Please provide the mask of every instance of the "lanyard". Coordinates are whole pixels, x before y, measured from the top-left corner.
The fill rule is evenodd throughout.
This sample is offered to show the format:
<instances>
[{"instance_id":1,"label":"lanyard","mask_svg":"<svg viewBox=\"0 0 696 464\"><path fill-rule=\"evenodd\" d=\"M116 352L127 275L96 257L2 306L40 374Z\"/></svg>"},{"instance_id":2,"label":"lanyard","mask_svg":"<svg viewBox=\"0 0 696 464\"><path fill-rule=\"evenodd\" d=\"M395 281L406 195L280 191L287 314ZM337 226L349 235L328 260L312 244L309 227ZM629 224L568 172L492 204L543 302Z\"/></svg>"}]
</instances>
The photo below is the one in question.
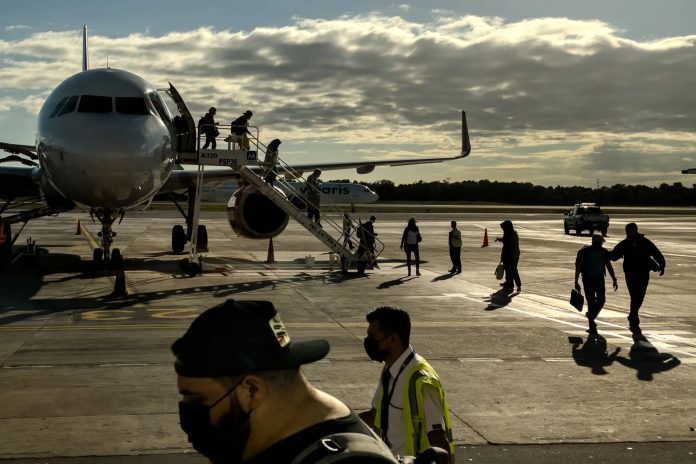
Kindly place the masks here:
<instances>
[{"instance_id":1,"label":"lanyard","mask_svg":"<svg viewBox=\"0 0 696 464\"><path fill-rule=\"evenodd\" d=\"M383 437L387 443L386 435L388 427L389 422L388 418L389 410L389 406L399 377L406 367L414 357L416 353L412 352L406 359L402 364L397 374L394 378L391 390L391 392L388 384L385 386L383 394L382 403L380 406L384 416L384 413L386 413L386 417L382 417L382 424L386 423L387 427L383 427L382 430Z\"/></svg>"}]
</instances>

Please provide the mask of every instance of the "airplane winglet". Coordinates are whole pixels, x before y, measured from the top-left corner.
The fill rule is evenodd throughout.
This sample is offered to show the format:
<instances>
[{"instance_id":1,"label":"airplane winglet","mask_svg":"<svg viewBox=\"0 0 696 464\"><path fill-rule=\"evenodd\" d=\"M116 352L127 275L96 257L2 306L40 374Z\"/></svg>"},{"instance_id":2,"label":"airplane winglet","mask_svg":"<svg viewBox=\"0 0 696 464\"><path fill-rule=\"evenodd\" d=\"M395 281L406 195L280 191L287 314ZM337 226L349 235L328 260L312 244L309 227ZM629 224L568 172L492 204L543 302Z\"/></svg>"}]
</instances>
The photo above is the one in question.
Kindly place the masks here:
<instances>
[{"instance_id":1,"label":"airplane winglet","mask_svg":"<svg viewBox=\"0 0 696 464\"><path fill-rule=\"evenodd\" d=\"M82 71L87 71L88 69L88 58L87 37L87 27L85 24L83 27L83 54L82 67Z\"/></svg>"},{"instance_id":2,"label":"airplane winglet","mask_svg":"<svg viewBox=\"0 0 696 464\"><path fill-rule=\"evenodd\" d=\"M462 111L462 150L460 156L462 158L466 157L470 154L471 150L471 146L469 136L468 128L465 111Z\"/></svg>"}]
</instances>

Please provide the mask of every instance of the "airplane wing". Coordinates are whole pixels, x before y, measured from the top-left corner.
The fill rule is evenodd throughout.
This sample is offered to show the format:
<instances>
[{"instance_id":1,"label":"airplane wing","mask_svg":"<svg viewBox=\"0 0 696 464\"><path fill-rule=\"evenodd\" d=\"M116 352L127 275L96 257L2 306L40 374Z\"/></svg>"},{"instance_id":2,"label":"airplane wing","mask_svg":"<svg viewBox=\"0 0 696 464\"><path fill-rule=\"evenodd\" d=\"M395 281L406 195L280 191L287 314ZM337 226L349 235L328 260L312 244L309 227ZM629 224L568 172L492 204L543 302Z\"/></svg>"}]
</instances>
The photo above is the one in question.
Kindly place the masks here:
<instances>
[{"instance_id":1,"label":"airplane wing","mask_svg":"<svg viewBox=\"0 0 696 464\"><path fill-rule=\"evenodd\" d=\"M2 142L0 142L0 149L9 153L16 154L24 155L31 159L36 160L38 159L38 157L35 152L36 152L36 148L34 146L28 145L11 144Z\"/></svg>"},{"instance_id":2,"label":"airplane wing","mask_svg":"<svg viewBox=\"0 0 696 464\"><path fill-rule=\"evenodd\" d=\"M367 174L371 172L378 166L399 166L436 163L466 158L471 153L471 147L466 119L466 114L462 110L462 147L459 155L446 157L398 159L388 160L366 160L337 163L318 163L294 165L288 165L285 169L293 173L294 177L299 177L305 172L320 169L324 171L350 169L356 169L358 174ZM165 193L195 186L196 176L196 171L175 170L159 193ZM240 176L235 171L229 170L212 170L204 172L204 184L223 182L229 180L239 180Z\"/></svg>"}]
</instances>

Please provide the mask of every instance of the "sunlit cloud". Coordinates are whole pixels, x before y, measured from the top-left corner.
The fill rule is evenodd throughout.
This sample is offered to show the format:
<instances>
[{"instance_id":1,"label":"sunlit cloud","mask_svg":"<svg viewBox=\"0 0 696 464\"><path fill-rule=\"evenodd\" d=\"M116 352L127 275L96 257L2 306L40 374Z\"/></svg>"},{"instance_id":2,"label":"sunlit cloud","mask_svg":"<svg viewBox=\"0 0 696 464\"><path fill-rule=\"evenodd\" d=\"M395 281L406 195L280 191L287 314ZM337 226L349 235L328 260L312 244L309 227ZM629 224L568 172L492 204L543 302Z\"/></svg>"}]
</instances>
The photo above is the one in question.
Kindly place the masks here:
<instances>
[{"instance_id":1,"label":"sunlit cloud","mask_svg":"<svg viewBox=\"0 0 696 464\"><path fill-rule=\"evenodd\" d=\"M459 110L467 110L475 153L461 165L454 166L447 176L482 177L510 180L523 176L552 184L576 184L578 167L603 173L616 166L616 179L645 179L652 172L655 183L690 158L696 165L696 138L693 133L696 110L696 36L667 37L649 41L629 40L614 26L601 21L546 17L509 23L500 18L458 15L437 9L428 23L375 14L324 19L296 18L291 25L238 31L203 28L154 36L148 32L120 37L91 36L91 65L119 67L137 73L161 88L170 80L184 96L196 119L211 105L218 107L218 121L230 121L247 109L255 111L253 122L265 133L283 139L286 150L296 150L301 143L331 144L337 157L390 159L406 156L438 156L459 152ZM81 70L81 35L79 31L37 32L22 39L0 41L0 114L21 107L36 114L38 107L34 95L43 97L66 76Z\"/></svg>"}]
</instances>

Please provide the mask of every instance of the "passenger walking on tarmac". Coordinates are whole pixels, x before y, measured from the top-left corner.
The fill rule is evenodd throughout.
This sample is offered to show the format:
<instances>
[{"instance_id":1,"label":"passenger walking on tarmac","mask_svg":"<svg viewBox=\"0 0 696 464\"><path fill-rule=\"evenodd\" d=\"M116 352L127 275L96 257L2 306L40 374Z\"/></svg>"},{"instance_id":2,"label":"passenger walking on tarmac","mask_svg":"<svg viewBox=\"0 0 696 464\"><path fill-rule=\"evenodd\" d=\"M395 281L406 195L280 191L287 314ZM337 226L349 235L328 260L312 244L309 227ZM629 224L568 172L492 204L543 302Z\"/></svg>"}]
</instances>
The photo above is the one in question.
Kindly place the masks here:
<instances>
[{"instance_id":1,"label":"passenger walking on tarmac","mask_svg":"<svg viewBox=\"0 0 696 464\"><path fill-rule=\"evenodd\" d=\"M365 237L367 248L369 266L372 268L380 269L377 263L376 252L376 241L375 237L378 235L374 229L374 224L376 220L376 216L372 215L368 222L364 223L363 226L365 233Z\"/></svg>"},{"instance_id":2,"label":"passenger walking on tarmac","mask_svg":"<svg viewBox=\"0 0 696 464\"><path fill-rule=\"evenodd\" d=\"M208 111L204 116L200 118L199 123L199 133L205 134L206 140L204 145L201 149L206 149L210 146L212 149L216 149L216 138L219 134L219 130L217 128L218 123L214 121L214 117L216 114L216 107L210 107Z\"/></svg>"},{"instance_id":3,"label":"passenger walking on tarmac","mask_svg":"<svg viewBox=\"0 0 696 464\"><path fill-rule=\"evenodd\" d=\"M321 227L319 208L320 210L321 192L319 182L319 177L321 173L321 169L315 169L311 175L306 180L305 186L306 190L307 206L308 216L310 219L314 218L315 223Z\"/></svg>"},{"instance_id":4,"label":"passenger walking on tarmac","mask_svg":"<svg viewBox=\"0 0 696 464\"><path fill-rule=\"evenodd\" d=\"M507 219L500 224L503 234L502 238L497 237L495 241L502 242L501 260L505 271L505 282L501 283L501 286L506 289L513 289L513 284L517 284L517 292L521 291L521 282L518 270L518 264L520 255L519 238L517 233L514 229L512 222Z\"/></svg>"},{"instance_id":5,"label":"passenger walking on tarmac","mask_svg":"<svg viewBox=\"0 0 696 464\"><path fill-rule=\"evenodd\" d=\"M411 326L410 317L406 311L393 307L383 306L375 309L366 316L368 323L367 336L364 340L364 347L367 354L372 360L385 363L380 380L372 400L372 409L359 413L362 420L375 429L396 456L419 456L425 449L435 446L447 451L448 463L454 463L454 451L451 422L443 388L437 373L424 358L416 353L409 343Z\"/></svg>"},{"instance_id":6,"label":"passenger walking on tarmac","mask_svg":"<svg viewBox=\"0 0 696 464\"><path fill-rule=\"evenodd\" d=\"M278 150L279 146L282 142L278 139L274 139L267 145L264 161L266 172L264 179L266 183L267 183L273 188L275 180L277 176L277 166L279 154Z\"/></svg>"},{"instance_id":7,"label":"passenger walking on tarmac","mask_svg":"<svg viewBox=\"0 0 696 464\"><path fill-rule=\"evenodd\" d=\"M180 425L194 448L214 463L290 464L301 454L310 450L322 455L320 441L333 434L345 432L357 433L359 442L367 442L387 457L382 462L396 463L390 452L350 408L336 398L312 386L299 366L317 361L325 357L331 347L326 340L292 341L273 304L265 301L227 301L204 312L194 320L184 335L173 343L172 350L176 358L175 367L179 392L183 398L179 405ZM299 460L303 463L314 463L318 460Z\"/></svg>"},{"instance_id":8,"label":"passenger walking on tarmac","mask_svg":"<svg viewBox=\"0 0 696 464\"><path fill-rule=\"evenodd\" d=\"M251 133L248 129L248 123L253 115L252 111L248 110L238 118L231 123L231 133L236 136L241 138L239 143L241 147L246 150L250 150L250 143L248 135L251 135Z\"/></svg>"},{"instance_id":9,"label":"passenger walking on tarmac","mask_svg":"<svg viewBox=\"0 0 696 464\"><path fill-rule=\"evenodd\" d=\"M666 264L665 258L656 246L642 234L638 233L638 226L634 223L630 223L625 226L626 238L617 244L610 253L610 259L614 261L623 258L623 269L627 286L630 296L630 312L628 318L630 330L635 335L641 335L642 331L640 327L639 310L644 300L649 282L649 271L659 271L660 276L664 275Z\"/></svg>"},{"instance_id":10,"label":"passenger walking on tarmac","mask_svg":"<svg viewBox=\"0 0 696 464\"><path fill-rule=\"evenodd\" d=\"M461 273L462 269L461 258L461 251L462 245L461 232L457 228L457 224L455 221L451 221L451 228L448 239L449 247L449 252L452 264L452 268L448 271L451 273Z\"/></svg>"},{"instance_id":11,"label":"passenger walking on tarmac","mask_svg":"<svg viewBox=\"0 0 696 464\"><path fill-rule=\"evenodd\" d=\"M350 215L348 211L345 211L343 217L342 229L343 231L343 246L348 247L352 250L354 246L351 239L351 233L353 229L352 221Z\"/></svg>"},{"instance_id":12,"label":"passenger walking on tarmac","mask_svg":"<svg viewBox=\"0 0 696 464\"><path fill-rule=\"evenodd\" d=\"M597 325L595 321L599 314L605 303L605 268L611 277L614 291L618 289L617 280L609 258L609 251L601 246L606 240L600 235L592 235L592 245L581 248L577 253L575 265L575 288L579 293L580 289L579 278L582 274L582 282L588 307L587 316L589 326L588 333L593 334L597 334Z\"/></svg>"},{"instance_id":13,"label":"passenger walking on tarmac","mask_svg":"<svg viewBox=\"0 0 696 464\"><path fill-rule=\"evenodd\" d=\"M409 220L407 225L403 232L400 247L400 249L405 250L407 260L408 276L411 276L411 253L413 253L415 258L416 275L420 277L419 264L419 243L423 240L416 225L416 221L415 217L411 217Z\"/></svg>"}]
</instances>

